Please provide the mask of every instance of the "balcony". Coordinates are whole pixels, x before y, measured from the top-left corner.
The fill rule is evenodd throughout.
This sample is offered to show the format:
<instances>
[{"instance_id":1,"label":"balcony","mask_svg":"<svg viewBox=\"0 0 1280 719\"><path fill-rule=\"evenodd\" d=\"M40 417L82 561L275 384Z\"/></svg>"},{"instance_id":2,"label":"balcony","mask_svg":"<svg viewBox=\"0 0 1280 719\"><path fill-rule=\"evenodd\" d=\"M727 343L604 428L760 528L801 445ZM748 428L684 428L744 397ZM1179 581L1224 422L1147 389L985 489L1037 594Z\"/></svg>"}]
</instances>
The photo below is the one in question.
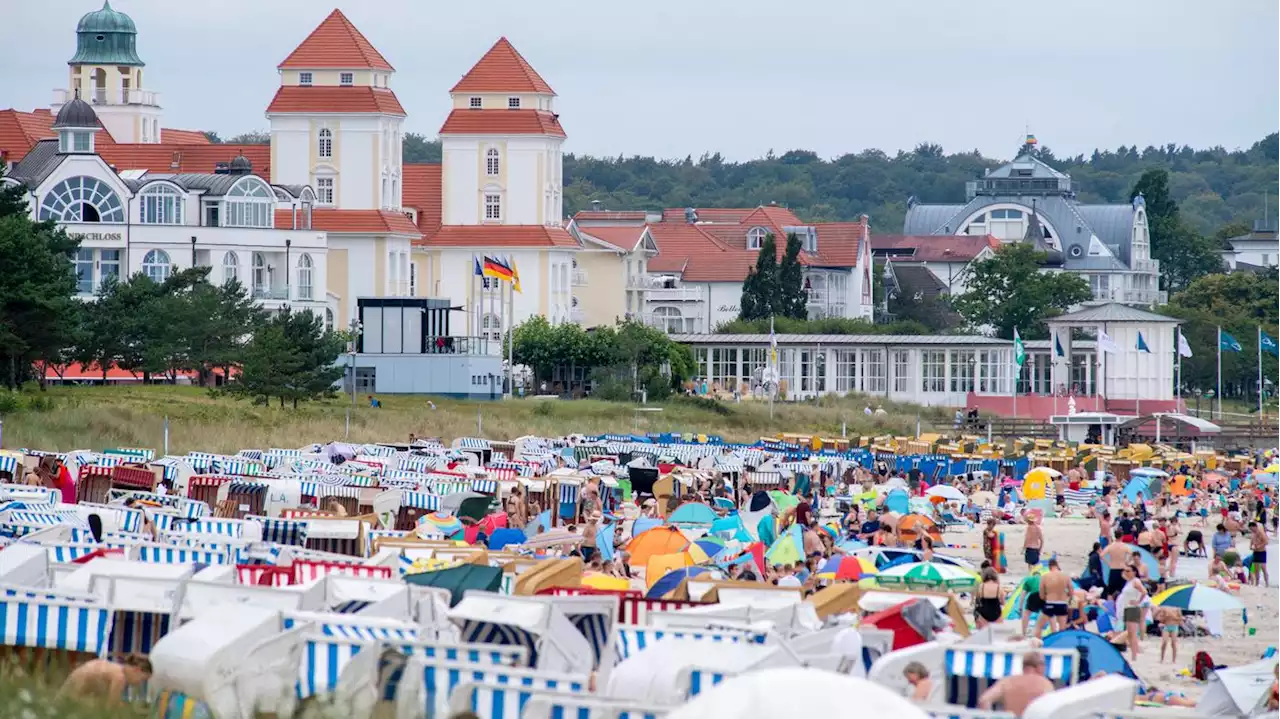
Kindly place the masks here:
<instances>
[{"instance_id":1,"label":"balcony","mask_svg":"<svg viewBox=\"0 0 1280 719\"><path fill-rule=\"evenodd\" d=\"M570 310L569 317L571 322L580 325L584 323L585 317L583 310L577 307L575 307Z\"/></svg>"},{"instance_id":2,"label":"balcony","mask_svg":"<svg viewBox=\"0 0 1280 719\"><path fill-rule=\"evenodd\" d=\"M571 277L571 284L575 287L583 287L588 285L588 278L587 273L581 270L573 270Z\"/></svg>"},{"instance_id":3,"label":"balcony","mask_svg":"<svg viewBox=\"0 0 1280 719\"><path fill-rule=\"evenodd\" d=\"M252 292L252 298L258 300L279 300L288 301L290 298L290 292L288 288L253 287Z\"/></svg>"},{"instance_id":4,"label":"balcony","mask_svg":"<svg viewBox=\"0 0 1280 719\"><path fill-rule=\"evenodd\" d=\"M705 299L704 287L684 287L664 288L649 288L646 300L658 302L680 301L693 302L701 302Z\"/></svg>"},{"instance_id":5,"label":"balcony","mask_svg":"<svg viewBox=\"0 0 1280 719\"><path fill-rule=\"evenodd\" d=\"M639 317L642 324L662 330L667 333L680 334L696 334L704 332L702 325L702 319L697 317L684 317L668 315L650 314L644 314Z\"/></svg>"},{"instance_id":6,"label":"balcony","mask_svg":"<svg viewBox=\"0 0 1280 719\"><path fill-rule=\"evenodd\" d=\"M1167 292L1150 289L1130 289L1124 290L1116 288L1094 288L1093 293L1093 302L1116 302L1124 304L1147 305L1161 305L1167 303Z\"/></svg>"},{"instance_id":7,"label":"balcony","mask_svg":"<svg viewBox=\"0 0 1280 719\"><path fill-rule=\"evenodd\" d=\"M1155 260L1132 260L1130 264L1133 271L1142 273L1155 274L1159 273L1159 262Z\"/></svg>"}]
</instances>

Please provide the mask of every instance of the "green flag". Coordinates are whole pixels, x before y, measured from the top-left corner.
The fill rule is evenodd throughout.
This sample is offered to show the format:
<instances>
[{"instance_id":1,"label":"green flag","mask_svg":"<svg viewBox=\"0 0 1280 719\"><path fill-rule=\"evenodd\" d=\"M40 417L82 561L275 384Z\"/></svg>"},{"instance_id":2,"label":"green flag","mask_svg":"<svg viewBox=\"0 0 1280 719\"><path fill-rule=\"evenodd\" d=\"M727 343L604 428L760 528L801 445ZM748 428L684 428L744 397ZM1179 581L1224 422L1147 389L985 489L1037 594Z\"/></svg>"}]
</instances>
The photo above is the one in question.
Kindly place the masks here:
<instances>
[{"instance_id":1,"label":"green flag","mask_svg":"<svg viewBox=\"0 0 1280 719\"><path fill-rule=\"evenodd\" d=\"M1014 343L1013 347L1015 364L1020 368L1024 365L1026 358L1026 354L1024 345L1021 339L1017 328L1015 328L1013 341Z\"/></svg>"}]
</instances>

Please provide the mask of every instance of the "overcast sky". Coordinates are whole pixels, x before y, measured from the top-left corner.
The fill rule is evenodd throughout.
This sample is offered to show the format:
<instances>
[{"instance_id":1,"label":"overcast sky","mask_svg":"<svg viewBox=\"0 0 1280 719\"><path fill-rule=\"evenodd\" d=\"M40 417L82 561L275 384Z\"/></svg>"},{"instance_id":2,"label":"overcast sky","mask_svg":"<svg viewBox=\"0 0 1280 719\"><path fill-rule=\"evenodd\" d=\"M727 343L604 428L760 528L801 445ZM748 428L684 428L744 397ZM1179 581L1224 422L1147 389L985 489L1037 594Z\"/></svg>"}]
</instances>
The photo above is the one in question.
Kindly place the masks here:
<instances>
[{"instance_id":1,"label":"overcast sky","mask_svg":"<svg viewBox=\"0 0 1280 719\"><path fill-rule=\"evenodd\" d=\"M434 137L448 109L448 88L502 35L506 35L558 93L557 106L568 135L566 150L582 154L681 157L717 151L734 160L801 147L829 157L870 148L894 152L930 140L952 152L977 148L989 156L1008 157L1027 127L1059 155L1137 144L1246 147L1277 128L1280 113L1276 0L967 0L792 0L605 0L496 0L448 3L402 0L221 0L215 3L166 0L113 0L113 7L131 15L139 28L138 51L147 65L146 86L163 94L163 126L217 131L224 137L268 126L263 112L279 82L276 66L337 4L397 70L391 85L408 113L407 130ZM0 27L7 28L0 53L0 109L48 106L54 88L65 87L79 15L100 7L100 0L0 0Z\"/></svg>"}]
</instances>

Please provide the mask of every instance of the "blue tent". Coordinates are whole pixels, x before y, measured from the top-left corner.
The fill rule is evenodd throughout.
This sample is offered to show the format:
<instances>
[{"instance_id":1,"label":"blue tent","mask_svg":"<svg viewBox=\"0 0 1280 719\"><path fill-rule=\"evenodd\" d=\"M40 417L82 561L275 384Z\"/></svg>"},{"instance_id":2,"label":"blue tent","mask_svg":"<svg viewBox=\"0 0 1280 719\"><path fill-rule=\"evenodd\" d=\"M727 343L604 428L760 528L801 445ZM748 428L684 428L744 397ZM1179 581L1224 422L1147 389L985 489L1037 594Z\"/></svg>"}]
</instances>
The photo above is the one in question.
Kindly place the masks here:
<instances>
[{"instance_id":1,"label":"blue tent","mask_svg":"<svg viewBox=\"0 0 1280 719\"><path fill-rule=\"evenodd\" d=\"M519 544L523 544L526 539L524 532L517 529L509 528L500 528L494 530L493 534L489 537L488 546L489 550L502 550L508 545Z\"/></svg>"},{"instance_id":2,"label":"blue tent","mask_svg":"<svg viewBox=\"0 0 1280 719\"><path fill-rule=\"evenodd\" d=\"M668 518L668 524L684 527L710 527L718 517L711 508L701 503L692 502L679 506Z\"/></svg>"},{"instance_id":3,"label":"blue tent","mask_svg":"<svg viewBox=\"0 0 1280 719\"><path fill-rule=\"evenodd\" d=\"M1144 499L1150 499L1152 493L1150 487L1151 481L1148 477L1137 476L1131 477L1125 485L1121 493L1122 498L1131 502L1136 502L1140 493Z\"/></svg>"},{"instance_id":4,"label":"blue tent","mask_svg":"<svg viewBox=\"0 0 1280 719\"><path fill-rule=\"evenodd\" d=\"M885 509L889 511L904 515L910 513L910 509L909 505L910 501L908 493L904 490L900 489L894 489L887 494L884 501Z\"/></svg>"},{"instance_id":5,"label":"blue tent","mask_svg":"<svg viewBox=\"0 0 1280 719\"><path fill-rule=\"evenodd\" d=\"M633 524L631 533L633 537L641 534L646 531L663 525L663 520L659 518L640 517L635 520Z\"/></svg>"},{"instance_id":6,"label":"blue tent","mask_svg":"<svg viewBox=\"0 0 1280 719\"><path fill-rule=\"evenodd\" d=\"M644 595L649 599L660 599L678 588L685 579L707 573L710 568L697 566L691 566L671 571L656 581Z\"/></svg>"},{"instance_id":7,"label":"blue tent","mask_svg":"<svg viewBox=\"0 0 1280 719\"><path fill-rule=\"evenodd\" d=\"M1121 651L1100 635L1091 632L1075 629L1069 629L1043 637L1043 647L1047 649L1077 649L1080 657L1079 670L1079 681L1085 681L1101 671L1122 676L1141 682Z\"/></svg>"}]
</instances>

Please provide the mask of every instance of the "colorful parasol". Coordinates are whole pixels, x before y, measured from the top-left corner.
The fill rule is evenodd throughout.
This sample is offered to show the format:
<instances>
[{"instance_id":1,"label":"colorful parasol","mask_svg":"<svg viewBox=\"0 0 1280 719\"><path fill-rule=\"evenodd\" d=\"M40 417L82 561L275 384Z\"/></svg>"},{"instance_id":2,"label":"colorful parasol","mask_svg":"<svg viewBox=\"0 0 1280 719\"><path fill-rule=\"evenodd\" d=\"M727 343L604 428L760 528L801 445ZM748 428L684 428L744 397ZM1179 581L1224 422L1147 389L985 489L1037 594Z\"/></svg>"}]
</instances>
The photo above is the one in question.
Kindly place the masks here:
<instances>
[{"instance_id":1,"label":"colorful parasol","mask_svg":"<svg viewBox=\"0 0 1280 719\"><path fill-rule=\"evenodd\" d=\"M875 577L882 586L902 586L921 589L936 588L956 589L974 587L978 582L978 576L956 566L930 562L913 562L884 569Z\"/></svg>"},{"instance_id":2,"label":"colorful parasol","mask_svg":"<svg viewBox=\"0 0 1280 719\"><path fill-rule=\"evenodd\" d=\"M861 557L837 556L830 559L820 568L816 575L818 579L835 580L857 580L877 574L873 560Z\"/></svg>"},{"instance_id":3,"label":"colorful parasol","mask_svg":"<svg viewBox=\"0 0 1280 719\"><path fill-rule=\"evenodd\" d=\"M458 518L450 514L442 512L434 512L423 515L418 519L418 523L428 525L447 537L463 529L463 525Z\"/></svg>"},{"instance_id":4,"label":"colorful parasol","mask_svg":"<svg viewBox=\"0 0 1280 719\"><path fill-rule=\"evenodd\" d=\"M1220 590L1200 584L1189 584L1174 587L1159 593L1152 597L1151 601L1153 605L1170 607L1191 611L1237 610L1245 606L1236 598Z\"/></svg>"},{"instance_id":5,"label":"colorful parasol","mask_svg":"<svg viewBox=\"0 0 1280 719\"><path fill-rule=\"evenodd\" d=\"M685 549L690 543L677 528L669 526L659 526L645 531L634 536L626 546L626 550L630 555L630 561L633 566L639 566L646 565L651 556L678 553Z\"/></svg>"}]
</instances>

